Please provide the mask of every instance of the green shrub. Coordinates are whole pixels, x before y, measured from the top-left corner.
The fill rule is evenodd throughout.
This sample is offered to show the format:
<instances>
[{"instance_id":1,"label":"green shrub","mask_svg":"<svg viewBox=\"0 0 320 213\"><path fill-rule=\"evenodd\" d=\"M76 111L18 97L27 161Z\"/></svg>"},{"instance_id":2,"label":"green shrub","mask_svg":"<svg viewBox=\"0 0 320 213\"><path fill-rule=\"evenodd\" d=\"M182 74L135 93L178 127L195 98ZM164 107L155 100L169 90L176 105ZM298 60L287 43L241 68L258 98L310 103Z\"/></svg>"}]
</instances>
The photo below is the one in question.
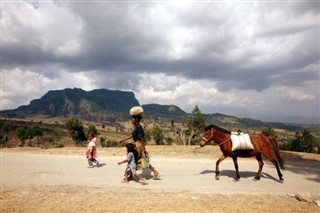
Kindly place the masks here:
<instances>
[{"instance_id":1,"label":"green shrub","mask_svg":"<svg viewBox=\"0 0 320 213\"><path fill-rule=\"evenodd\" d=\"M104 137L100 137L100 140L101 146L105 148L106 147L116 147L118 146L118 142L115 140L107 139Z\"/></svg>"},{"instance_id":2,"label":"green shrub","mask_svg":"<svg viewBox=\"0 0 320 213\"><path fill-rule=\"evenodd\" d=\"M66 127L69 132L70 135L72 139L75 143L76 146L83 146L85 145L86 137L84 132L84 128L81 122L77 118L71 117L72 118L68 118L65 124Z\"/></svg>"},{"instance_id":3,"label":"green shrub","mask_svg":"<svg viewBox=\"0 0 320 213\"><path fill-rule=\"evenodd\" d=\"M174 140L170 137L166 137L165 140L167 144L168 145L172 145L173 141Z\"/></svg>"}]
</instances>

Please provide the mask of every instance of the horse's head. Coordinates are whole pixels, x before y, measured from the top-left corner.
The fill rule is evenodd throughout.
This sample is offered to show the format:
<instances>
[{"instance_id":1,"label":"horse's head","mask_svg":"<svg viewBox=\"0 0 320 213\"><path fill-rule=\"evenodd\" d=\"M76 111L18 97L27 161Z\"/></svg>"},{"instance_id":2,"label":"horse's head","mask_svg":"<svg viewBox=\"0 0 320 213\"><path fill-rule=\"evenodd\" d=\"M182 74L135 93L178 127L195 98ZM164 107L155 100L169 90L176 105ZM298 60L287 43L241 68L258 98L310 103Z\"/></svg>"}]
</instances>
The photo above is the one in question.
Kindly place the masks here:
<instances>
[{"instance_id":1,"label":"horse's head","mask_svg":"<svg viewBox=\"0 0 320 213\"><path fill-rule=\"evenodd\" d=\"M213 130L211 125L210 125L206 127L205 126L205 130L201 138L200 142L200 146L203 147L210 141L213 140Z\"/></svg>"}]
</instances>

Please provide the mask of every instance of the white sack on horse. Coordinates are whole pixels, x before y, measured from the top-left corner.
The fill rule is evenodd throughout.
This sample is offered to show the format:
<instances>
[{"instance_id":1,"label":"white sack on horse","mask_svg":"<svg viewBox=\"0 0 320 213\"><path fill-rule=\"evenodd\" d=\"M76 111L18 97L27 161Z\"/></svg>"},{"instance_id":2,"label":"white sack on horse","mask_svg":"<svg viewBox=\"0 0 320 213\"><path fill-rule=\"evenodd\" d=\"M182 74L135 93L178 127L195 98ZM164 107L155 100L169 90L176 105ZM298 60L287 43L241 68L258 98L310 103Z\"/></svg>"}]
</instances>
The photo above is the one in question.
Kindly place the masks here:
<instances>
[{"instance_id":1,"label":"white sack on horse","mask_svg":"<svg viewBox=\"0 0 320 213\"><path fill-rule=\"evenodd\" d=\"M232 151L239 150L248 150L252 149L253 150L254 148L252 144L250 139L249 134L245 134L236 132L232 132L231 136L232 146Z\"/></svg>"}]
</instances>

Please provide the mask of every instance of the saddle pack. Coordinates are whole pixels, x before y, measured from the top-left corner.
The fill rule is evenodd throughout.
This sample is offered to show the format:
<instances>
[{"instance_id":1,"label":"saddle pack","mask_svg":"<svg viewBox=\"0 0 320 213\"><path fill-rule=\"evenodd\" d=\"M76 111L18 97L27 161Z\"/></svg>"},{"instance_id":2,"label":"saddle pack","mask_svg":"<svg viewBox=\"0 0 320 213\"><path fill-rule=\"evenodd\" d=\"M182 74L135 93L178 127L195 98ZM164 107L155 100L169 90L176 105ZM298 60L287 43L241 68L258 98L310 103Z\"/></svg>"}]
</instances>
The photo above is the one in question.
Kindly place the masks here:
<instances>
[{"instance_id":1,"label":"saddle pack","mask_svg":"<svg viewBox=\"0 0 320 213\"><path fill-rule=\"evenodd\" d=\"M232 151L239 150L253 150L254 148L252 144L250 139L249 134L245 134L236 132L232 132L231 135L232 147Z\"/></svg>"}]
</instances>

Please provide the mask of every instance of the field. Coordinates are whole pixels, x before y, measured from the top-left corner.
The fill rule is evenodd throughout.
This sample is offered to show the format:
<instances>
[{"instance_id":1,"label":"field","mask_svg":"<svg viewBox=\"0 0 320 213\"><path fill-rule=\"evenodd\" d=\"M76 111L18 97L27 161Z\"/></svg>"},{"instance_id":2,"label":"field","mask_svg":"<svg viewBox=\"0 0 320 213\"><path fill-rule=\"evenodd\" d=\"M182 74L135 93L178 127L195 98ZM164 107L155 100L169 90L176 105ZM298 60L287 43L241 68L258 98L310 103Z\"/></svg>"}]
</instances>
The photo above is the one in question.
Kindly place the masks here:
<instances>
[{"instance_id":1,"label":"field","mask_svg":"<svg viewBox=\"0 0 320 213\"><path fill-rule=\"evenodd\" d=\"M320 180L319 155L313 154L286 152L281 153L286 162L287 170L283 171L285 181L282 185L277 180L275 168L266 161L263 171L264 177L259 181L251 181L258 168L257 162L253 159L239 159L241 181L233 182L234 169L231 160L226 159L221 165L222 174L219 181L214 180L214 163L221 153L216 146L208 146L197 152L192 151L196 147L178 146L148 146L147 148L151 155L152 164L160 171L160 180L153 180L150 171L146 170L142 173L147 179L148 185L142 185L137 182L131 181L127 184L121 183L124 167L116 164L125 157L125 151L123 147L115 148L105 148L99 147L99 159L101 163L101 167L89 169L84 155L85 148L75 147L67 147L58 149L20 148L1 149L1 183L0 212L291 212L320 212L320 208L314 203L320 200ZM298 201L295 196L303 197L304 201Z\"/></svg>"}]
</instances>

